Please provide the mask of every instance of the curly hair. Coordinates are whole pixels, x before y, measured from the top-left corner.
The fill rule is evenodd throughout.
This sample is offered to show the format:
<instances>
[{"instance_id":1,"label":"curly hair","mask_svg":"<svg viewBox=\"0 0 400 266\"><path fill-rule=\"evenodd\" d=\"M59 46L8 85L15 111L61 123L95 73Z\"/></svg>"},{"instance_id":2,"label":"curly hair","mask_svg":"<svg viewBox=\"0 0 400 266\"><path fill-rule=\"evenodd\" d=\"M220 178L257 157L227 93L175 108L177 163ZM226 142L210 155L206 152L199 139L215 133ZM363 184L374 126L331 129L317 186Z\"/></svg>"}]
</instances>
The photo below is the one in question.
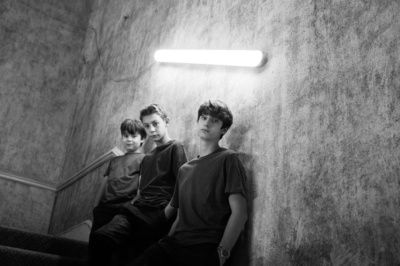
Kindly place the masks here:
<instances>
[{"instance_id":1,"label":"curly hair","mask_svg":"<svg viewBox=\"0 0 400 266\"><path fill-rule=\"evenodd\" d=\"M233 116L230 110L227 105L223 102L219 100L209 100L205 102L199 107L197 121L199 121L200 116L203 115L209 115L217 118L221 120L223 124L222 125L222 129L229 129L231 126L233 122Z\"/></svg>"},{"instance_id":2,"label":"curly hair","mask_svg":"<svg viewBox=\"0 0 400 266\"><path fill-rule=\"evenodd\" d=\"M143 121L143 117L147 115L150 115L156 113L164 120L168 117L168 116L164 108L157 104L153 103L148 105L142 107L142 108L140 111L140 120Z\"/></svg>"}]
</instances>

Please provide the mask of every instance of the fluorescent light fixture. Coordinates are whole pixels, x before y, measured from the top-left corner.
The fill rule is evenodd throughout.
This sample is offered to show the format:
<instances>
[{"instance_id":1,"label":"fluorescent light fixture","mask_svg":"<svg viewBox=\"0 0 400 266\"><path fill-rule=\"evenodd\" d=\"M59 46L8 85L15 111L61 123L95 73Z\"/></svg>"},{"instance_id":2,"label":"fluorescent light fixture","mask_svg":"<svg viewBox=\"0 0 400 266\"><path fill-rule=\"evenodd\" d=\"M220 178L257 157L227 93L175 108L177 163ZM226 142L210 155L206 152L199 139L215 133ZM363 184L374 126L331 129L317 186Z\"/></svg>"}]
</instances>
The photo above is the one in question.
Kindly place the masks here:
<instances>
[{"instance_id":1,"label":"fluorescent light fixture","mask_svg":"<svg viewBox=\"0 0 400 266\"><path fill-rule=\"evenodd\" d=\"M265 54L258 50L168 50L162 49L164 50L157 50L154 55L154 57L157 62L174 63L198 64L219 65L233 66L254 67L260 67L266 62L265 58Z\"/></svg>"}]
</instances>

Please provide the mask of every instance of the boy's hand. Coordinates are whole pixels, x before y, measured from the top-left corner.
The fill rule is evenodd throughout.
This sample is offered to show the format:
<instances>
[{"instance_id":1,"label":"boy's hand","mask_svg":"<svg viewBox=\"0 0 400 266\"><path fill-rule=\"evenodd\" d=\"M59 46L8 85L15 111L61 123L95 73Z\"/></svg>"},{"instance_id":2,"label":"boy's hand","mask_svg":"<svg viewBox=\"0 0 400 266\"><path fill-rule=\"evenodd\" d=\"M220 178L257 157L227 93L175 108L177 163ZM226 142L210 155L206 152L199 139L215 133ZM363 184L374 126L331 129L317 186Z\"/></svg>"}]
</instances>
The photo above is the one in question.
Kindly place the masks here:
<instances>
[{"instance_id":1,"label":"boy's hand","mask_svg":"<svg viewBox=\"0 0 400 266\"><path fill-rule=\"evenodd\" d=\"M166 208L164 210L164 214L167 221L177 212L177 209L173 207L169 204L168 204Z\"/></svg>"},{"instance_id":2,"label":"boy's hand","mask_svg":"<svg viewBox=\"0 0 400 266\"><path fill-rule=\"evenodd\" d=\"M217 250L219 258L220 266L224 265L224 264L226 261L230 256L230 250L227 249L220 245L221 246L218 246Z\"/></svg>"},{"instance_id":3,"label":"boy's hand","mask_svg":"<svg viewBox=\"0 0 400 266\"><path fill-rule=\"evenodd\" d=\"M133 200L129 203L133 205L136 200L140 197L140 191L138 189L137 195L132 199Z\"/></svg>"}]
</instances>

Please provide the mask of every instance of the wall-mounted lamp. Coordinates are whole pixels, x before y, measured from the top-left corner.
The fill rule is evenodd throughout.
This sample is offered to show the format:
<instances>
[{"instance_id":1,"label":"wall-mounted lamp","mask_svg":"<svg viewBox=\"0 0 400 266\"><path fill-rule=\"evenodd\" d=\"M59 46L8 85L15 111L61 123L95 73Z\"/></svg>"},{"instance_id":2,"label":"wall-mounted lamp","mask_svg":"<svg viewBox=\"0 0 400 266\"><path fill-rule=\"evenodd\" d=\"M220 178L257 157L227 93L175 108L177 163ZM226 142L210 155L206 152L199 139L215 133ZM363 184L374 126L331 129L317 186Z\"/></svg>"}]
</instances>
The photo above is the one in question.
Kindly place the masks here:
<instances>
[{"instance_id":1,"label":"wall-mounted lamp","mask_svg":"<svg viewBox=\"0 0 400 266\"><path fill-rule=\"evenodd\" d=\"M266 55L262 52L258 50L159 50L155 52L154 57L157 62L175 63L198 64L219 65L232 66L255 67L259 67L263 66L266 62Z\"/></svg>"}]
</instances>

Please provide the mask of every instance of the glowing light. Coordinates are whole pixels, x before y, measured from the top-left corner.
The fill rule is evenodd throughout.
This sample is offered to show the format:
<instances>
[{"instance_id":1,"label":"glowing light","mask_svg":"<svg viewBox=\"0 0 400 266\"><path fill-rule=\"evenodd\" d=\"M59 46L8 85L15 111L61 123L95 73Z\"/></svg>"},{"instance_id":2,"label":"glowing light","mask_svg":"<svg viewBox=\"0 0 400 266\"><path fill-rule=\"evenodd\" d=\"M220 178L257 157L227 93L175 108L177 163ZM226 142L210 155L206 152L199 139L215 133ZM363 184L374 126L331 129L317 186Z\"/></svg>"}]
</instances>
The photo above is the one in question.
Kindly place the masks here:
<instances>
[{"instance_id":1,"label":"glowing light","mask_svg":"<svg viewBox=\"0 0 400 266\"><path fill-rule=\"evenodd\" d=\"M198 64L217 65L235 66L254 67L259 67L263 65L266 61L265 56L261 51L257 50L159 50L155 52L154 57L157 62L174 63Z\"/></svg>"}]
</instances>

